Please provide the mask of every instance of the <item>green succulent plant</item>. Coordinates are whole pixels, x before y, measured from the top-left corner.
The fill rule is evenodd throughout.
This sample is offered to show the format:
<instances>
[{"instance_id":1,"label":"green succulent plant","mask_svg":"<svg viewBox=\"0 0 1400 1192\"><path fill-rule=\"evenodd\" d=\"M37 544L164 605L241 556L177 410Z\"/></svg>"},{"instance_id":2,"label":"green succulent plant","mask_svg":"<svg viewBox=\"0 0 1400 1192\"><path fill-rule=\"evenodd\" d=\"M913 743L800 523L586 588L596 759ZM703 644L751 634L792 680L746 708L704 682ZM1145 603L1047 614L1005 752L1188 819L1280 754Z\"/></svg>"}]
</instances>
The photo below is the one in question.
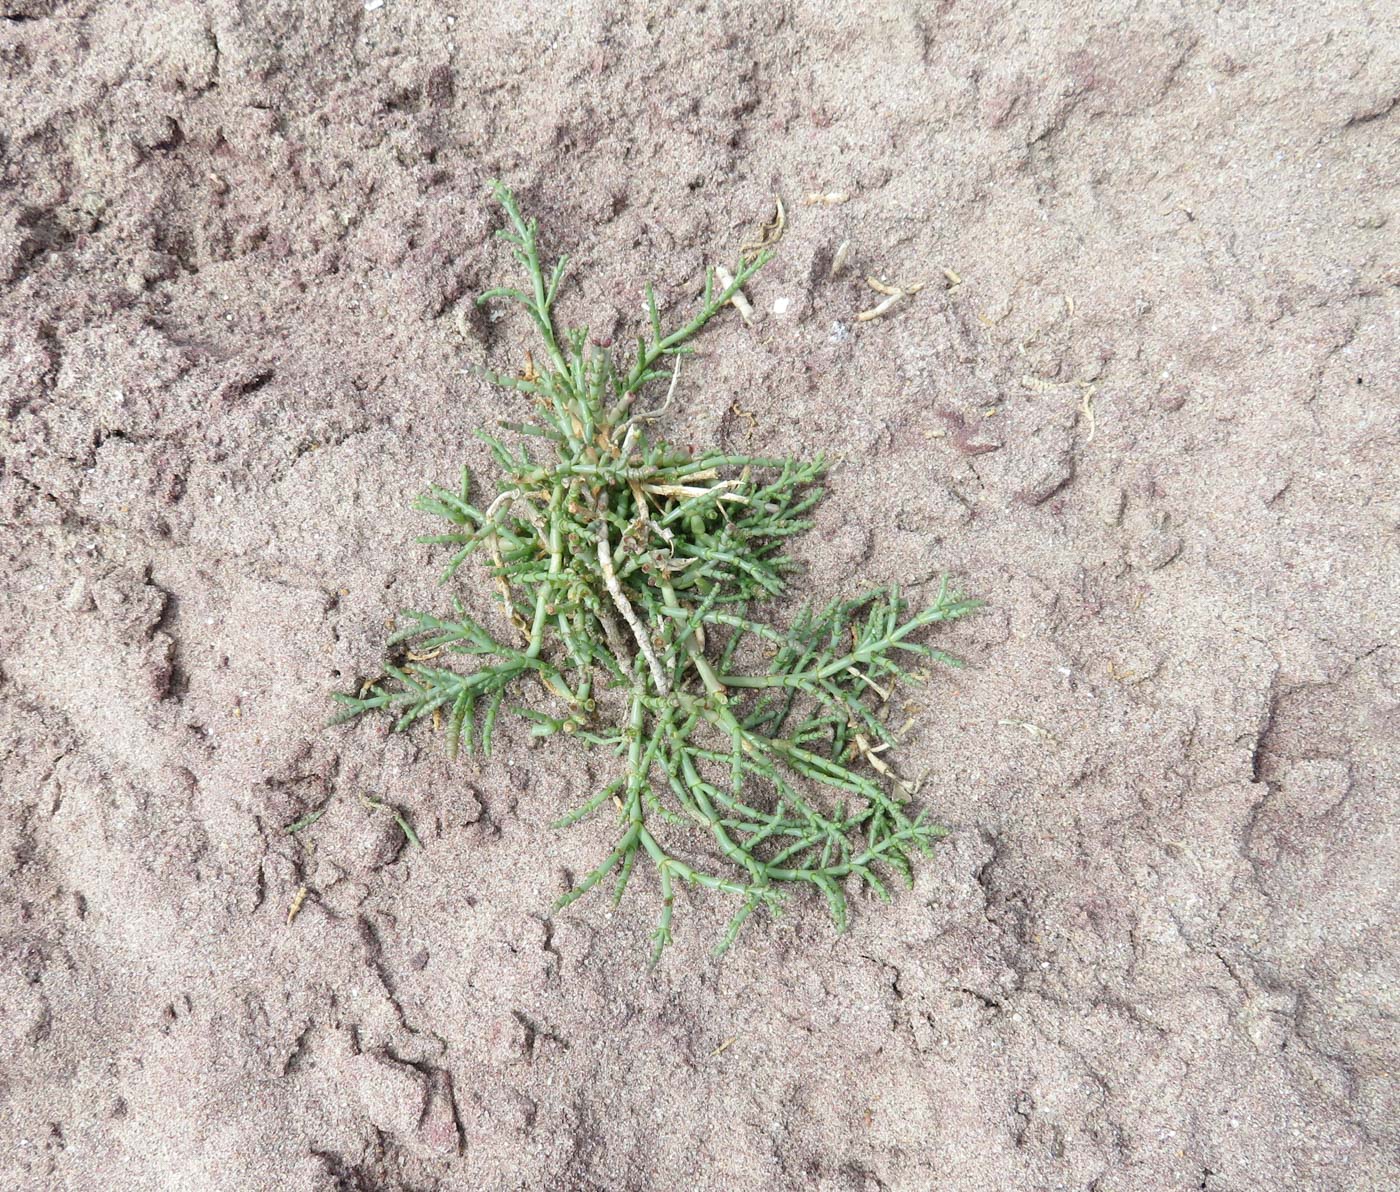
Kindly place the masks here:
<instances>
[{"instance_id":1,"label":"green succulent plant","mask_svg":"<svg viewBox=\"0 0 1400 1192\"><path fill-rule=\"evenodd\" d=\"M944 579L932 601L918 608L891 586L800 612L786 629L756 615L783 595L798 569L785 551L822 496L823 460L774 459L677 448L651 432L670 402L691 340L768 260L767 252L739 262L725 285L708 272L698 311L678 329L665 331L653 291L647 287L648 326L625 361L592 343L587 328L560 330L553 313L568 259L547 270L540 259L536 222L524 219L509 189L492 184L509 222L500 232L526 275L524 288L498 287L479 299L517 301L532 318L543 345L543 359L522 376L486 373L490 381L533 398L533 421L505 426L521 438L517 447L479 431L505 476L504 486L483 508L473 503L468 471L454 490L435 486L416 506L449 522L448 532L422 540L452 548L444 583L474 554L484 556L509 625L490 630L454 599L451 616L406 611L381 680L336 698L344 707L337 721L384 710L400 732L425 719L444 721L449 750L488 750L502 708L529 720L537 736L563 735L616 756L616 776L557 823L560 828L600 813L617 821L610 852L556 904L562 908L610 878L620 900L640 858L653 866L660 902L653 963L669 942L678 882L732 897L737 906L717 950L726 949L755 909L777 910L784 891L810 886L824 895L838 929L845 929L851 879L888 898L881 871L911 880L911 861L947 832L909 805L910 790L881 758L896 740L884 717L892 683L912 678L910 665L957 660L919 640L926 628L970 613L981 602L957 596ZM671 382L665 405L645 413L637 401L648 385Z\"/></svg>"}]
</instances>

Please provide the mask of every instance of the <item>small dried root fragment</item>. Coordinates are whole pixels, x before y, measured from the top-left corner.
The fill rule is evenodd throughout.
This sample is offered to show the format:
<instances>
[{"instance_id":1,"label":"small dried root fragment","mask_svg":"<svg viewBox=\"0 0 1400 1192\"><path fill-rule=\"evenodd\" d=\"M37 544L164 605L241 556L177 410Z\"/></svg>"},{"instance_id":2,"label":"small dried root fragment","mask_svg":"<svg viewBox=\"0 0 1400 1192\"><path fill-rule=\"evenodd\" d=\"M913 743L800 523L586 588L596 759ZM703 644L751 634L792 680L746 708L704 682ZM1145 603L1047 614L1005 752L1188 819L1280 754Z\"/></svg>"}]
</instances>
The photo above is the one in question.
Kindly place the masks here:
<instances>
[{"instance_id":1,"label":"small dried root fragment","mask_svg":"<svg viewBox=\"0 0 1400 1192\"><path fill-rule=\"evenodd\" d=\"M773 219L761 226L757 240L743 245L740 250L742 256L747 260L752 259L764 251L777 244L784 234L786 226L786 211L780 196L775 196L775 214Z\"/></svg>"},{"instance_id":2,"label":"small dried root fragment","mask_svg":"<svg viewBox=\"0 0 1400 1192\"><path fill-rule=\"evenodd\" d=\"M748 436L751 440L758 429L758 421L754 411L742 405L737 397L730 405L729 410L733 415L746 421L748 428Z\"/></svg>"},{"instance_id":3,"label":"small dried root fragment","mask_svg":"<svg viewBox=\"0 0 1400 1192\"><path fill-rule=\"evenodd\" d=\"M1086 445L1092 442L1096 431L1096 417L1093 402L1096 388L1093 384L1081 382L1083 389L1082 400L1080 406L1080 412L1085 416L1088 426L1088 431L1085 441Z\"/></svg>"},{"instance_id":4,"label":"small dried root fragment","mask_svg":"<svg viewBox=\"0 0 1400 1192\"><path fill-rule=\"evenodd\" d=\"M836 249L830 269L829 275L830 279L836 279L845 268L851 245L851 240L847 237Z\"/></svg>"},{"instance_id":5,"label":"small dried root fragment","mask_svg":"<svg viewBox=\"0 0 1400 1192\"><path fill-rule=\"evenodd\" d=\"M804 205L809 206L833 206L842 204L850 200L850 194L841 190L833 192L810 192L805 196Z\"/></svg>"},{"instance_id":6,"label":"small dried root fragment","mask_svg":"<svg viewBox=\"0 0 1400 1192\"><path fill-rule=\"evenodd\" d=\"M872 290L884 296L882 301L874 307L857 313L855 319L859 322L871 321L884 315L906 297L911 297L921 291L927 285L923 281L897 286L890 286L873 277L867 277L866 281Z\"/></svg>"},{"instance_id":7,"label":"small dried root fragment","mask_svg":"<svg viewBox=\"0 0 1400 1192\"><path fill-rule=\"evenodd\" d=\"M286 922L289 927L299 913L303 906L308 894L308 886L302 885L295 894L290 905Z\"/></svg>"}]
</instances>

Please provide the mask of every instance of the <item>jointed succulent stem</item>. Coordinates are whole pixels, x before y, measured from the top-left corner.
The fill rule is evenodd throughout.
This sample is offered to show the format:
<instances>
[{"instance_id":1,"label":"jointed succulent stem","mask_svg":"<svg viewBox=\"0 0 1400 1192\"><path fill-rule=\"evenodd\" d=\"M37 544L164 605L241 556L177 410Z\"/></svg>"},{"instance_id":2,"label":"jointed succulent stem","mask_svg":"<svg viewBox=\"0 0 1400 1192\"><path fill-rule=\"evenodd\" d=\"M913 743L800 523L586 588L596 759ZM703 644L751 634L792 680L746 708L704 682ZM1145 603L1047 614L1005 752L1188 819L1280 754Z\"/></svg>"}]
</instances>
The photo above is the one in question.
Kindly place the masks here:
<instances>
[{"instance_id":1,"label":"jointed succulent stem","mask_svg":"<svg viewBox=\"0 0 1400 1192\"><path fill-rule=\"evenodd\" d=\"M946 833L907 807L907 788L875 754L895 743L881 710L908 657L956 661L911 639L922 628L963 615L978 606L942 586L932 603L917 611L892 587L803 613L785 630L751 618L752 606L782 594L793 565L781 551L785 540L807 529L824 463L687 452L647 434L659 414L633 411L644 386L670 377L669 405L688 342L767 261L766 253L737 266L732 283L718 290L708 274L699 310L682 328L665 334L654 295L647 290L649 326L626 370L589 341L587 328L559 332L552 313L567 263L563 259L545 275L534 221L525 221L508 189L495 185L509 224L501 232L528 278L529 289L497 288L482 296L511 298L526 308L545 345L545 366L522 377L487 374L495 383L534 396L534 422L510 427L549 448L546 462L480 433L510 483L483 511L471 503L468 473L456 491L435 487L417 506L452 523L451 532L423 540L456 547L444 581L473 553L483 551L520 646L502 642L456 604L452 620L414 612L389 644L414 643L408 662L385 665L386 679L355 694L339 695L344 720L377 708L393 711L400 731L426 717L445 716L449 749L490 747L497 713L522 678L536 680L551 709L516 707L538 737L562 733L621 756L623 773L559 823L562 827L611 806L618 815L618 837L610 853L557 903L565 906L612 875L620 898L641 855L654 863L662 901L653 960L669 942L677 882L734 896L740 904L718 949L726 949L755 908L777 909L782 884L805 883L821 890L840 929L846 922L845 884L852 876L887 898L877 864L909 880L911 858ZM661 841L699 824L731 871L727 876L685 863ZM745 674L738 668L745 637L768 657L767 673ZM610 723L608 691L626 696L623 723ZM461 671L434 664L442 655L474 658L475 668Z\"/></svg>"}]
</instances>

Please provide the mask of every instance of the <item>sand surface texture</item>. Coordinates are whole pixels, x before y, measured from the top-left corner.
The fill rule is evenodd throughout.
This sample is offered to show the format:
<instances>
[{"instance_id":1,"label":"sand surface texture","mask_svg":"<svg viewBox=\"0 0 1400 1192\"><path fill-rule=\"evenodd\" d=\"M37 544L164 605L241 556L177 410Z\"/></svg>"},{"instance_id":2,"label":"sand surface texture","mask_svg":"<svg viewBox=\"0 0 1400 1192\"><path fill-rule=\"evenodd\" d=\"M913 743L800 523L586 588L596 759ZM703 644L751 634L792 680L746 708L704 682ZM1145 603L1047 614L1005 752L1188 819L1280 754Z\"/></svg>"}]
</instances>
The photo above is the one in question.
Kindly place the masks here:
<instances>
[{"instance_id":1,"label":"sand surface texture","mask_svg":"<svg viewBox=\"0 0 1400 1192\"><path fill-rule=\"evenodd\" d=\"M1400 671L1395 635L1400 271L1400 23L1394 3L1297 5L1289 18L1241 4L481 4L0 0L0 782L0 1182L12 1189L460 1189L1181 1190L1382 1189L1397 1180L1396 752ZM796 544L814 600L893 580L927 596L944 568L989 605L938 638L970 663L917 693L897 763L952 834L890 907L862 897L839 938L817 896L754 923L722 962L708 953L732 907L686 893L666 960L646 971L656 875L641 866L620 909L596 895L555 916L549 903L608 846L605 817L560 834L546 827L609 775L610 759L504 722L494 759L448 763L430 729L389 737L380 722L323 732L331 694L377 672L387 619L404 606L442 607L433 525L407 503L469 462L489 497L495 472L472 432L526 408L463 369L524 367L528 321L473 312L472 297L511 275L485 185L503 177L576 269L561 310L622 342L636 330L647 279L671 316L693 303L704 264L729 261L784 199L788 223L775 260L749 288L753 325L728 312L700 341L664 428L678 442L839 458L816 528ZM875 320L866 276L925 288ZM493 618L489 580L469 566L456 590ZM422 838L418 851L364 793L403 808ZM325 816L297 838L283 828L330 799Z\"/></svg>"}]
</instances>

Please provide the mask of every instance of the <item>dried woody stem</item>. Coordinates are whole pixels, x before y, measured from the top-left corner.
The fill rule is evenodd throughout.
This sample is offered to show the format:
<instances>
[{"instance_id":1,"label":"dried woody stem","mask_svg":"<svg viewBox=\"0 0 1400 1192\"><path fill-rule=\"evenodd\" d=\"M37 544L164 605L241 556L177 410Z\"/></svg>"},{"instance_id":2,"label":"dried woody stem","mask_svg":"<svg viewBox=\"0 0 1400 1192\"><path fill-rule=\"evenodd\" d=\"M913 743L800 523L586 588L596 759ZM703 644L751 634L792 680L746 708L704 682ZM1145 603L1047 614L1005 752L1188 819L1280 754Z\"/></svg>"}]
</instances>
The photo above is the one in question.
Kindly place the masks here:
<instances>
[{"instance_id":1,"label":"dried woody stem","mask_svg":"<svg viewBox=\"0 0 1400 1192\"><path fill-rule=\"evenodd\" d=\"M608 533L606 517L607 507L607 494L600 498L600 512L603 516L596 524L597 528L599 568L609 595L633 634L641 655L645 660L658 692L663 695L670 695L670 686L647 636L646 631L618 582L612 559L613 552Z\"/></svg>"},{"instance_id":2,"label":"dried woody stem","mask_svg":"<svg viewBox=\"0 0 1400 1192\"><path fill-rule=\"evenodd\" d=\"M483 510L472 504L468 473L457 490L434 486L417 506L448 521L448 532L423 539L453 548L444 583L475 553L482 551L520 645L498 638L455 601L450 618L410 611L389 646L412 643L412 651L383 665L383 678L339 699L345 720L380 708L395 713L398 731L424 719L445 725L450 751L489 749L508 692L543 706L512 705L536 736L567 735L619 758L619 775L559 821L562 826L605 811L617 817L616 838L605 858L559 901L563 906L610 878L619 899L641 857L654 866L661 904L654 957L669 943L677 889L684 884L731 896L738 905L718 948L724 950L756 908L777 909L784 887L815 886L843 929L851 880L886 895L879 868L909 880L911 859L945 833L907 805L912 792L880 755L895 743L883 713L908 657L956 661L914 639L926 627L964 615L977 606L943 586L921 609L890 587L801 612L789 628L754 619L750 610L782 595L795 565L783 551L786 541L809 527L824 462L685 451L648 434L674 397L689 340L732 301L768 258L766 248L728 273L709 273L696 314L667 333L652 290L647 290L648 325L631 359L617 360L591 343L586 328L560 331L552 314L567 262L546 271L539 257L536 224L523 218L510 191L495 187L508 221L502 232L527 281L482 295L517 302L535 325L544 349L523 374L487 373L489 379L534 401L532 420L506 426L524 439L517 449L478 432L510 482ZM670 376L666 402L649 414L633 410L642 389ZM717 870L683 860L676 849L697 853L696 831L706 833ZM767 670L746 674L740 660L764 655ZM531 441L544 445L548 458L536 460ZM782 208L766 242L782 232Z\"/></svg>"}]
</instances>

